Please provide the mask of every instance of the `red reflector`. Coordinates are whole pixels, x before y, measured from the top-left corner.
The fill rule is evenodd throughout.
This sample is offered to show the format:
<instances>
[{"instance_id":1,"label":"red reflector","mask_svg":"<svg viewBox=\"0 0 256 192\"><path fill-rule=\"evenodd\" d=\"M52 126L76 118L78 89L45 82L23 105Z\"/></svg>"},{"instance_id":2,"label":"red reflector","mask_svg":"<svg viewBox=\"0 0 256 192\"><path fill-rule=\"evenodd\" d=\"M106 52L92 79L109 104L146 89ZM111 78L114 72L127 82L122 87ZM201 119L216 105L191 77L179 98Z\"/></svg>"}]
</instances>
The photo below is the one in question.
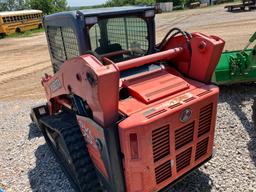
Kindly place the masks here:
<instances>
[{"instance_id":1,"label":"red reflector","mask_svg":"<svg viewBox=\"0 0 256 192\"><path fill-rule=\"evenodd\" d=\"M137 134L130 134L130 145L131 155L131 159L132 159L134 160L139 158L138 145Z\"/></svg>"}]
</instances>

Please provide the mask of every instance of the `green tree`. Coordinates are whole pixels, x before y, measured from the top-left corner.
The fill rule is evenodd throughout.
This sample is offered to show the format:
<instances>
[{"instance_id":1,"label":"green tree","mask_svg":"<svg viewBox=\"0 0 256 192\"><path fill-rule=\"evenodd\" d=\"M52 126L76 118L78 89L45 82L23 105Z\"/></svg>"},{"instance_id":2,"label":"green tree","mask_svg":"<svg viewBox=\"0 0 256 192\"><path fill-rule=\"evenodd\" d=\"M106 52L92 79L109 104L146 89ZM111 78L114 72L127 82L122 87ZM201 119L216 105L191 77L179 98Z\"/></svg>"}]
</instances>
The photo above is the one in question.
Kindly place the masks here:
<instances>
[{"instance_id":1,"label":"green tree","mask_svg":"<svg viewBox=\"0 0 256 192\"><path fill-rule=\"evenodd\" d=\"M25 0L7 0L5 1L1 1L0 4L0 11L8 11L19 10L26 9L27 8L27 4L26 4Z\"/></svg>"},{"instance_id":2,"label":"green tree","mask_svg":"<svg viewBox=\"0 0 256 192\"><path fill-rule=\"evenodd\" d=\"M65 0L30 0L29 2L30 8L34 9L38 9L43 11L45 14L49 14L57 12L59 12L67 10L67 1Z\"/></svg>"},{"instance_id":3,"label":"green tree","mask_svg":"<svg viewBox=\"0 0 256 192\"><path fill-rule=\"evenodd\" d=\"M52 2L53 12L60 12L66 10L67 10L68 6L67 8L67 1L65 0L53 0Z\"/></svg>"},{"instance_id":4,"label":"green tree","mask_svg":"<svg viewBox=\"0 0 256 192\"><path fill-rule=\"evenodd\" d=\"M135 4L149 5L153 5L157 2L154 0L135 0Z\"/></svg>"},{"instance_id":5,"label":"green tree","mask_svg":"<svg viewBox=\"0 0 256 192\"><path fill-rule=\"evenodd\" d=\"M7 11L8 9L7 4L5 3L0 3L0 11Z\"/></svg>"},{"instance_id":6,"label":"green tree","mask_svg":"<svg viewBox=\"0 0 256 192\"><path fill-rule=\"evenodd\" d=\"M49 14L53 12L53 7L51 5L51 1L53 0L30 0L29 3L30 8L35 9L42 10L45 14Z\"/></svg>"}]
</instances>

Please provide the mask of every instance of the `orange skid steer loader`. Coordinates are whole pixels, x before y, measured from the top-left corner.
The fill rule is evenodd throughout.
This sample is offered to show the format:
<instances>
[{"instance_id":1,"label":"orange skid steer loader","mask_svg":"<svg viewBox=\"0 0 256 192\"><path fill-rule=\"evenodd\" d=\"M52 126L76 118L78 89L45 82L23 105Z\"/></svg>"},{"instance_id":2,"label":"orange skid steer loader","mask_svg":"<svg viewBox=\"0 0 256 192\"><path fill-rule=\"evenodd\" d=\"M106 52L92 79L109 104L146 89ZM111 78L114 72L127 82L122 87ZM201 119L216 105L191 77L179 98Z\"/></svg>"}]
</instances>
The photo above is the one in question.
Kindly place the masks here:
<instances>
[{"instance_id":1,"label":"orange skid steer loader","mask_svg":"<svg viewBox=\"0 0 256 192\"><path fill-rule=\"evenodd\" d=\"M223 49L225 41L215 36L209 36L199 33L189 33L176 28L170 30L161 43L156 44L155 40L154 7L119 7L60 13L46 16L44 22L53 67L54 75L45 75L42 80L42 84L45 89L47 101L46 105L34 107L31 114L31 118L41 130L47 142L62 165L74 187L78 191L142 192L167 191L173 183L209 160L212 156L213 151L214 135L219 90L210 81Z\"/></svg>"}]
</instances>

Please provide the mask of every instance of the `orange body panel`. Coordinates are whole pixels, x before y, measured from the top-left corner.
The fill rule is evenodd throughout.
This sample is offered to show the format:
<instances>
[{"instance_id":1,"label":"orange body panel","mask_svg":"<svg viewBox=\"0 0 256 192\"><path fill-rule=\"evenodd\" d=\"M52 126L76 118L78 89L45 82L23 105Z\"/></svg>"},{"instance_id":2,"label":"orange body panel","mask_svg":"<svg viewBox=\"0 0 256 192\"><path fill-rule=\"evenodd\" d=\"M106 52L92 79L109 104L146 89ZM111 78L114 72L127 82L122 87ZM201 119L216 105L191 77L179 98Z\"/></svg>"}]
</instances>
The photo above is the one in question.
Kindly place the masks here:
<instances>
[{"instance_id":1,"label":"orange body panel","mask_svg":"<svg viewBox=\"0 0 256 192\"><path fill-rule=\"evenodd\" d=\"M48 101L58 96L74 93L82 98L87 101L93 112L94 120L104 127L112 125L112 123L117 121L118 117L118 101L119 79L119 72L114 65L109 65L105 66L100 63L96 58L89 55L85 55L70 60L65 62L62 66L61 70L55 73L54 77L50 78L45 81L43 79L43 84L45 88L46 94Z\"/></svg>"},{"instance_id":2,"label":"orange body panel","mask_svg":"<svg viewBox=\"0 0 256 192\"><path fill-rule=\"evenodd\" d=\"M100 139L101 142L105 142L103 130L103 128L98 125L90 119L82 116L77 116L77 119L82 133L87 143L88 150L91 158L94 163L95 167L108 179L109 176L108 175L106 168L102 159L101 153L99 150L99 148L96 140L95 139L95 138Z\"/></svg>"},{"instance_id":3,"label":"orange body panel","mask_svg":"<svg viewBox=\"0 0 256 192\"><path fill-rule=\"evenodd\" d=\"M112 175L113 163L122 159L126 188L127 192L149 192L158 191L211 157L213 149L214 133L219 89L212 85L206 85L209 81L220 57L225 42L218 37L206 36L199 33L194 33L191 42L192 53L183 38L179 36L169 40L160 52L136 59L115 63L105 58L102 59L109 65L104 65L91 55L84 55L65 62L53 77L46 76L42 82L45 88L49 107L52 113L58 112L59 105L70 106L69 102L60 97L71 94L79 96L86 101L92 112L93 120L78 115L77 118L86 141L90 155L96 167L104 177L112 181L116 179ZM157 69L138 73L120 78L120 71L148 64L158 64ZM105 149L107 154L99 150L97 139L106 147L110 142L114 147L116 142L120 142L121 151L123 156L119 154L119 145L116 154L111 154L110 149ZM119 140L106 140L111 137L103 131L118 130ZM128 90L128 95L126 99L119 99L119 93L121 89ZM109 156L118 158L112 159L111 165L105 161Z\"/></svg>"},{"instance_id":4,"label":"orange body panel","mask_svg":"<svg viewBox=\"0 0 256 192\"><path fill-rule=\"evenodd\" d=\"M214 36L207 36L203 34L199 33L192 33L193 38L190 41L192 51L191 60L189 54L188 49L185 45L184 51L182 55L175 58L174 61L175 64L179 70L181 72L193 79L204 82L210 82L213 73L218 62L223 49L225 44L224 40L218 37ZM181 45L182 43L184 46L186 43L181 35L177 37L169 40L163 50L167 50Z\"/></svg>"},{"instance_id":5,"label":"orange body panel","mask_svg":"<svg viewBox=\"0 0 256 192\"><path fill-rule=\"evenodd\" d=\"M183 90L189 89L189 84L183 79L177 76L171 74L164 70L161 71L151 75L148 75L144 77L136 78L132 80L129 81L129 80L125 82L125 86L127 86L130 91L131 95L144 103L151 103L160 99L167 96L172 95L177 92L179 92ZM171 84L169 83L172 82Z\"/></svg>"},{"instance_id":6,"label":"orange body panel","mask_svg":"<svg viewBox=\"0 0 256 192\"><path fill-rule=\"evenodd\" d=\"M119 124L119 132L122 152L125 156L123 161L125 176L127 187L127 191L131 192L140 191L158 191L190 170L205 160L209 158L212 154L218 95L218 88L214 86L208 86L191 80L187 80L188 88L182 91L178 85L176 92L171 89L172 95L155 103L149 104L144 104L139 101L140 105L135 104L135 99L129 98L120 102L119 108L123 113L128 112L129 116ZM132 149L129 143L129 138L131 134L136 134L138 142L138 159L133 159L131 153ZM159 76L159 81L152 82L152 86L159 98L163 98L159 94L165 95L165 90L157 85L160 80L164 81L166 77L162 75L162 80ZM191 118L186 123L180 120L181 113L186 109L192 110ZM168 82L172 85L180 79L180 75L175 76ZM141 90L140 94L147 92L147 89ZM138 112L138 106L141 106L140 110ZM146 85L148 81L143 81ZM206 112L202 111L206 107Z\"/></svg>"},{"instance_id":7,"label":"orange body panel","mask_svg":"<svg viewBox=\"0 0 256 192\"><path fill-rule=\"evenodd\" d=\"M191 78L206 83L210 81L211 76L216 66L224 46L224 41L219 38L205 35L198 33L192 34L191 45L192 52L190 53L185 41L183 37L179 36L168 41L163 49L166 50L178 47L183 47L183 53L172 59L173 66L181 72L190 78L186 78L173 68L168 66L154 72L141 74L140 76L133 76L129 78L123 79L121 85L129 90L131 96L124 100L119 101L119 110L124 114L128 116L125 120L119 123L119 135L122 153L124 154L123 162L126 185L127 192L144 192L159 191L212 156L214 139L214 133L217 109L218 95L219 91L217 87L191 80ZM184 122L182 116L188 119Z\"/></svg>"}]
</instances>

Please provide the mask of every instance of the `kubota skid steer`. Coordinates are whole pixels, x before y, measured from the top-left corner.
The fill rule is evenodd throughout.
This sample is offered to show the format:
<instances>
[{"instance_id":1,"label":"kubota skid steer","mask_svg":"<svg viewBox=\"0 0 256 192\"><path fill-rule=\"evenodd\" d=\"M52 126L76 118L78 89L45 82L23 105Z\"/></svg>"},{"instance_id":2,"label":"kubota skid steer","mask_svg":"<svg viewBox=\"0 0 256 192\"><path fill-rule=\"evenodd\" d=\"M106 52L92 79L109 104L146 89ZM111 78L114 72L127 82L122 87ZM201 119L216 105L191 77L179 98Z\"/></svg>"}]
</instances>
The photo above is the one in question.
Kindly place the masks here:
<instances>
[{"instance_id":1,"label":"kubota skid steer","mask_svg":"<svg viewBox=\"0 0 256 192\"><path fill-rule=\"evenodd\" d=\"M44 24L54 71L54 75L45 75L42 81L48 101L46 105L33 108L31 115L32 119L42 131L46 140L62 164L75 187L79 191L142 192L165 191L176 181L211 158L213 153L214 133L219 89L210 83L211 77L221 55L225 42L216 36L207 36L200 33L188 33L175 28L169 32L160 44L156 45L155 40L154 15L154 7L121 7L60 13L44 17Z\"/></svg>"}]
</instances>

